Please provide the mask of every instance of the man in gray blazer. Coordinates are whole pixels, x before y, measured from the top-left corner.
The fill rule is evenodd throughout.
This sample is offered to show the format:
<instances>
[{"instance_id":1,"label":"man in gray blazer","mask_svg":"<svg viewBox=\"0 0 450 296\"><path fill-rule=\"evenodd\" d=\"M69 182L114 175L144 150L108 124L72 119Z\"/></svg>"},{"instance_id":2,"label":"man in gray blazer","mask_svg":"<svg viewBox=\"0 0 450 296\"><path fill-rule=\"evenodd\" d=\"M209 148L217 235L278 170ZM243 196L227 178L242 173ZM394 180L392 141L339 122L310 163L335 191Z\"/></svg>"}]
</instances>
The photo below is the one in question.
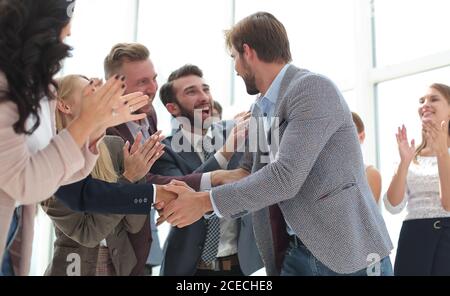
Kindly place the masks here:
<instances>
[{"instance_id":1,"label":"man in gray blazer","mask_svg":"<svg viewBox=\"0 0 450 296\"><path fill-rule=\"evenodd\" d=\"M213 101L209 86L205 81L201 69L194 65L185 65L171 73L167 82L161 87L160 94L161 100L167 109L181 124L181 128L172 136L167 138L171 149L178 152L178 156L185 162L179 162L177 166L183 174L189 174L194 171L201 172L220 169L237 168L241 155L225 152L222 148L227 135L234 126L234 122L221 122L210 126L212 122ZM161 275L202 276L236 276L249 275L263 267L256 245L250 215L233 220L217 219L217 227L212 229L209 220L202 218L188 227L181 229L176 227L171 229L164 248L164 257L161 269ZM212 158L217 161L211 162ZM205 166L209 161L210 165Z\"/></svg>"},{"instance_id":2,"label":"man in gray blazer","mask_svg":"<svg viewBox=\"0 0 450 296\"><path fill-rule=\"evenodd\" d=\"M261 134L266 143L255 151L246 154L239 170L212 175L213 183L231 183L213 188L211 192L195 193L178 182L169 189L178 194L178 198L165 206L162 216L174 226L183 227L197 220L206 213L213 211L219 216L229 219L238 218L252 211L256 240L268 274L273 275L392 275L392 270L389 255L393 247L384 222L375 203L364 173L364 166L356 132L348 106L336 86L326 77L289 65L291 58L287 34L283 25L272 14L260 12L243 19L227 32L227 41L238 75L242 77L249 94L261 94L253 106L252 115L260 121L257 131L249 134ZM251 174L237 182L235 175Z\"/></svg>"}]
</instances>

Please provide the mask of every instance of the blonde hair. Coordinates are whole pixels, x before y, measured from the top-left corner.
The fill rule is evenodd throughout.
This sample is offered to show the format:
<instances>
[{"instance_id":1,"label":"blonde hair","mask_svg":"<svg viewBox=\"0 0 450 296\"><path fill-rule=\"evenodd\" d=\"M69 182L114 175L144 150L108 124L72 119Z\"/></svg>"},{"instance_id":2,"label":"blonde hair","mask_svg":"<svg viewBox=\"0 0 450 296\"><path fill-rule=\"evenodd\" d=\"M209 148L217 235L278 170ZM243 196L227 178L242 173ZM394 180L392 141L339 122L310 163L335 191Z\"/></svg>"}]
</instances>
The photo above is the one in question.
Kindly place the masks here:
<instances>
[{"instance_id":1,"label":"blonde hair","mask_svg":"<svg viewBox=\"0 0 450 296\"><path fill-rule=\"evenodd\" d=\"M76 81L81 78L82 79L90 80L86 77L81 75L68 75L63 77L55 80L58 86L57 95L57 99L65 102L69 102L76 89ZM68 126L69 120L66 115L58 109L56 111L56 127L57 131L60 131Z\"/></svg>"},{"instance_id":2,"label":"blonde hair","mask_svg":"<svg viewBox=\"0 0 450 296\"><path fill-rule=\"evenodd\" d=\"M101 141L98 146L99 152L99 157L94 168L92 172L92 178L99 179L108 182L114 183L118 181L118 176L114 168L110 154L108 149L105 143ZM76 81L79 79L83 79L90 80L84 76L80 75L69 75L56 80L58 87L58 92L57 99L66 102L70 102L71 98L75 91L82 91L76 89ZM60 131L65 128L66 128L69 123L69 120L66 115L57 109L56 112L56 126L58 131Z\"/></svg>"},{"instance_id":3,"label":"blonde hair","mask_svg":"<svg viewBox=\"0 0 450 296\"><path fill-rule=\"evenodd\" d=\"M129 62L144 61L149 59L150 54L148 49L144 45L137 43L119 43L114 45L109 54L105 58L104 62L104 66L105 78L108 79L115 74L118 74L122 66L125 62Z\"/></svg>"}]
</instances>

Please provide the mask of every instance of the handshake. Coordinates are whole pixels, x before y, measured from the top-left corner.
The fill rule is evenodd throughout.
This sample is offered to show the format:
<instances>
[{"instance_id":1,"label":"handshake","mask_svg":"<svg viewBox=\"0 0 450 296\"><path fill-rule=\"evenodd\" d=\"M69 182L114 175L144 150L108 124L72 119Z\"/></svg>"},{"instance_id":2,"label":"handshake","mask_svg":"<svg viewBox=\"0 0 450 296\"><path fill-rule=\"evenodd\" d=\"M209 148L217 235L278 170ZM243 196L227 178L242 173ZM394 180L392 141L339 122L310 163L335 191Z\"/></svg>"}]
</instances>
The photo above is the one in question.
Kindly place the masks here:
<instances>
[{"instance_id":1,"label":"handshake","mask_svg":"<svg viewBox=\"0 0 450 296\"><path fill-rule=\"evenodd\" d=\"M157 225L161 224L165 221L169 222L172 226L182 228L190 225L202 218L206 214L211 214L214 210L211 201L210 192L197 192L185 183L174 179L168 185L156 185L156 198L154 206L159 213L159 217L157 221ZM238 169L229 171L223 170L215 171L211 173L211 184L213 187L236 182L249 175L249 172L243 169Z\"/></svg>"}]
</instances>

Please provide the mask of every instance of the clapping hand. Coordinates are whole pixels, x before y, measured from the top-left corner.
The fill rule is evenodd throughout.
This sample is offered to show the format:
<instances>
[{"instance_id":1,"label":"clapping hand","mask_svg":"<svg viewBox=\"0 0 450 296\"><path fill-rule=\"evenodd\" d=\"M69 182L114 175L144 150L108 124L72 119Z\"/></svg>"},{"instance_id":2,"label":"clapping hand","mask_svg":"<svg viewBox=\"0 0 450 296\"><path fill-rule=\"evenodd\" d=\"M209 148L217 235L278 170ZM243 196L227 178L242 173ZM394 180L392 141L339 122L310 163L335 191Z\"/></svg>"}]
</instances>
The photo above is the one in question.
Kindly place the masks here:
<instances>
[{"instance_id":1,"label":"clapping hand","mask_svg":"<svg viewBox=\"0 0 450 296\"><path fill-rule=\"evenodd\" d=\"M448 146L447 142L449 129L449 121L443 121L439 124L438 124L431 120L424 120L422 124L425 139L427 143L427 147L431 149L436 156L444 155L448 153Z\"/></svg>"},{"instance_id":2,"label":"clapping hand","mask_svg":"<svg viewBox=\"0 0 450 296\"><path fill-rule=\"evenodd\" d=\"M123 148L124 158L124 165L125 169L123 176L131 182L136 182L145 176L150 170L155 161L163 154L165 145L160 143L165 137L161 135L161 131L159 131L154 134L143 144L141 144L142 137L142 133L138 133L134 142L130 150L130 143L127 141Z\"/></svg>"},{"instance_id":3,"label":"clapping hand","mask_svg":"<svg viewBox=\"0 0 450 296\"><path fill-rule=\"evenodd\" d=\"M398 132L396 135L397 142L401 161L409 165L410 163L413 159L415 155L416 151L415 145L415 141L413 138L409 144L408 140L406 126L402 125L402 128L398 127Z\"/></svg>"}]
</instances>

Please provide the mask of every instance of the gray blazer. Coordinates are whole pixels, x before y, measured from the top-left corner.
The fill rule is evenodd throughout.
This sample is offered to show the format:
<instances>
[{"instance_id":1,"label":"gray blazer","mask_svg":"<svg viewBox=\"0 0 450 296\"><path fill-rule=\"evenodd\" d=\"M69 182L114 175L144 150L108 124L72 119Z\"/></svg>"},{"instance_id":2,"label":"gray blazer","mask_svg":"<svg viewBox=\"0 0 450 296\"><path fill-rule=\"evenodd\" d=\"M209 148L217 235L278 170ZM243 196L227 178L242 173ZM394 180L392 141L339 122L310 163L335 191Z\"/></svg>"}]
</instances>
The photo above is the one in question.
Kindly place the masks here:
<instances>
[{"instance_id":1,"label":"gray blazer","mask_svg":"<svg viewBox=\"0 0 450 296\"><path fill-rule=\"evenodd\" d=\"M246 154L242 167L250 170L252 174L239 182L213 188L212 195L218 211L226 218L236 218L254 211L253 220L256 240L269 276L280 273L275 262L274 237L272 233L268 206L277 204L285 220L314 256L335 272L342 273L350 273L368 267L368 254L374 253L383 258L389 255L393 247L383 219L375 203L365 176L363 160L356 132L348 106L336 86L328 78L290 65L282 82L274 113L279 119L279 126L272 126L272 130L278 129L280 137L279 147L273 147L278 154L278 158L270 164L262 163L260 158L264 156L261 151Z\"/></svg>"}]
</instances>

